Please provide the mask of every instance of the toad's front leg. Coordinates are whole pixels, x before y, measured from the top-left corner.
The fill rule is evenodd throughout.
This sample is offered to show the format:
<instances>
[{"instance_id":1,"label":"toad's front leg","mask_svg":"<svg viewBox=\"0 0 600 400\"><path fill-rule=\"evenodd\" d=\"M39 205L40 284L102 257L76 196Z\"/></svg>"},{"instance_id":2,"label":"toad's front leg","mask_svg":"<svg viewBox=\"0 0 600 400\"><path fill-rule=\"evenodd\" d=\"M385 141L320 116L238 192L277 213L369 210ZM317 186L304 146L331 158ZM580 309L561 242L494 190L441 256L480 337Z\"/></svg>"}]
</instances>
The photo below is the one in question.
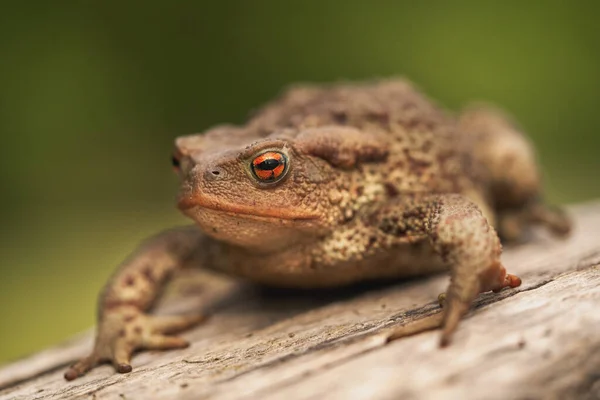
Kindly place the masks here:
<instances>
[{"instance_id":1,"label":"toad's front leg","mask_svg":"<svg viewBox=\"0 0 600 400\"><path fill-rule=\"evenodd\" d=\"M428 239L435 250L450 268L451 282L446 293L443 313L395 329L390 335L390 340L416 333L423 330L442 327L441 346L447 345L460 320L468 310L472 302L479 293L492 290L498 291L505 287L518 287L522 281L516 276L507 273L500 261L501 245L497 234L474 203L461 195L449 194L431 196L420 198L409 198L390 203L377 217L380 228L388 234L397 236L408 242Z\"/></svg>"},{"instance_id":2,"label":"toad's front leg","mask_svg":"<svg viewBox=\"0 0 600 400\"><path fill-rule=\"evenodd\" d=\"M173 271L180 268L197 255L195 251L205 239L196 227L186 227L166 231L148 240L127 260L122 265L107 284L99 300L97 332L95 345L91 355L74 364L64 375L67 380L72 380L84 374L95 366L103 362L112 362L118 372L125 373L132 371L130 363L131 354L138 349L169 349L186 347L188 343L183 339L168 334L185 329L203 320L202 315L176 316L153 316L146 314Z\"/></svg>"}]
</instances>

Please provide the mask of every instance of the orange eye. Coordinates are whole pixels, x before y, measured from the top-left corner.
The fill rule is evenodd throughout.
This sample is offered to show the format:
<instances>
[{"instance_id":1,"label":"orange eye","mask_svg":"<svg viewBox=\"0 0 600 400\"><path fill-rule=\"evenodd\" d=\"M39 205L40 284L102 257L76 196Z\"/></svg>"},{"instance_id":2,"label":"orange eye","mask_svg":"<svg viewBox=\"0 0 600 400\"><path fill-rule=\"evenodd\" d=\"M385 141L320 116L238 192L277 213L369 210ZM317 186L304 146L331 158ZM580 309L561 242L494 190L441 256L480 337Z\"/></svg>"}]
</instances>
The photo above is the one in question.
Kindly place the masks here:
<instances>
[{"instance_id":1,"label":"orange eye","mask_svg":"<svg viewBox=\"0 0 600 400\"><path fill-rule=\"evenodd\" d=\"M259 155L253 159L251 165L254 174L261 182L274 182L283 177L287 169L287 157L282 153L274 151L269 151Z\"/></svg>"}]
</instances>

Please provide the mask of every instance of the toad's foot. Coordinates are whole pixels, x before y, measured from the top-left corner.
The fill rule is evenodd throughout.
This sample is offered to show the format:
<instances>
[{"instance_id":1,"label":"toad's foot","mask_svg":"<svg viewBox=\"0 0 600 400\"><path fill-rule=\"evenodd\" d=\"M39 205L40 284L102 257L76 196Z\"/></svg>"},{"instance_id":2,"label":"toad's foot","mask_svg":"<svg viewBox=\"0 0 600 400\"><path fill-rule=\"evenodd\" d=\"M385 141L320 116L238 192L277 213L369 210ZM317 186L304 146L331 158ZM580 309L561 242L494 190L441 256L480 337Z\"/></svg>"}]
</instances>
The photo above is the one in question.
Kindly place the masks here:
<instances>
[{"instance_id":1,"label":"toad's foot","mask_svg":"<svg viewBox=\"0 0 600 400\"><path fill-rule=\"evenodd\" d=\"M133 306L123 306L106 311L99 324L95 347L91 355L73 364L64 375L65 379L72 380L84 374L99 364L106 362L111 362L119 373L127 373L133 371L130 362L133 351L142 349L153 350L163 350L183 348L189 346L189 342L179 337L167 335L184 330L205 320L205 316L199 315L177 316L151 316L143 313Z\"/></svg>"},{"instance_id":2,"label":"toad's foot","mask_svg":"<svg viewBox=\"0 0 600 400\"><path fill-rule=\"evenodd\" d=\"M518 210L508 211L504 211L499 214L498 221L498 227L500 235L505 242L521 242L526 237L526 233L531 226L539 225L544 227L554 235L561 238L568 236L572 229L572 223L568 215L562 209L541 203L535 203Z\"/></svg>"},{"instance_id":3,"label":"toad's foot","mask_svg":"<svg viewBox=\"0 0 600 400\"><path fill-rule=\"evenodd\" d=\"M395 328L390 332L386 338L388 342L427 331L444 327L440 344L444 346L448 345L452 334L456 328L458 322L469 305L467 302L460 304L460 302L450 309L443 311ZM489 291L496 293L500 292L503 288L515 288L520 286L522 282L518 276L511 274L507 274L505 269L500 263L497 270L498 272L498 278L490 281L488 285L483 287L482 293ZM444 308L446 301L446 293L441 293L438 297L439 306ZM446 321L456 321L450 328Z\"/></svg>"},{"instance_id":4,"label":"toad's foot","mask_svg":"<svg viewBox=\"0 0 600 400\"><path fill-rule=\"evenodd\" d=\"M506 274L504 279L504 283L500 286L491 289L489 289L495 293L501 292L500 291L505 288L515 288L520 286L522 282L521 278L515 275L511 274ZM438 294L438 302L443 309L446 298L446 293L445 292Z\"/></svg>"}]
</instances>

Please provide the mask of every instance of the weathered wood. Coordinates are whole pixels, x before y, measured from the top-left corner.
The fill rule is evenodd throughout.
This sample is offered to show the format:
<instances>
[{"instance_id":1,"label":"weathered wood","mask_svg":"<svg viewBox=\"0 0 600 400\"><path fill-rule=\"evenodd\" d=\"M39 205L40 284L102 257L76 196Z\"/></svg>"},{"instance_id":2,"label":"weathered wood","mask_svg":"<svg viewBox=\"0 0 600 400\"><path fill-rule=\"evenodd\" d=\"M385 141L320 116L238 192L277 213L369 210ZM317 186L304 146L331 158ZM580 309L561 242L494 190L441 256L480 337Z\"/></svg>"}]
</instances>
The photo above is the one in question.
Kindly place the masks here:
<instances>
[{"instance_id":1,"label":"weathered wood","mask_svg":"<svg viewBox=\"0 0 600 400\"><path fill-rule=\"evenodd\" d=\"M177 281L159 312L189 312L202 303L215 315L208 323L184 335L194 343L189 349L160 353L141 353L133 359L134 372L124 375L115 374L111 366L104 366L73 382L63 381L64 366L87 352L91 346L90 333L0 369L0 399L61 399L66 398L129 399L176 398L189 399L431 399L435 398L470 399L600 398L600 202L570 208L576 219L576 229L571 239L562 242L539 234L530 244L506 250L503 259L511 271L522 276L525 283L518 289L480 296L472 312L462 323L451 347L444 349L437 348L439 332L430 332L384 344L385 328L399 322L407 322L437 311L436 296L446 287L447 277L439 276L390 285L372 285L333 291L300 292L268 291L206 273L195 273Z\"/></svg>"}]
</instances>

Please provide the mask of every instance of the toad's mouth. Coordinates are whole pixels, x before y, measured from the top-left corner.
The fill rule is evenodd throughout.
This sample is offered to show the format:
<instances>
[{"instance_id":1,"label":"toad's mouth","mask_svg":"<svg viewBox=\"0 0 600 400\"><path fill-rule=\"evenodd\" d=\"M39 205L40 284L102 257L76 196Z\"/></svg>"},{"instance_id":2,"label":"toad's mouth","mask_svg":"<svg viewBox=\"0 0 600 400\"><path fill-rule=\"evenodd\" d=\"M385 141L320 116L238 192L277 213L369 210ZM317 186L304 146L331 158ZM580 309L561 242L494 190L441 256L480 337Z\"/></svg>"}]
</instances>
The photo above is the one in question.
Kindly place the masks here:
<instances>
[{"instance_id":1,"label":"toad's mouth","mask_svg":"<svg viewBox=\"0 0 600 400\"><path fill-rule=\"evenodd\" d=\"M184 213L189 215L193 209L205 209L234 216L256 219L283 220L299 221L316 220L320 216L290 209L272 207L264 208L255 205L233 204L226 202L212 200L204 196L198 196L196 197L180 197L178 201L178 208Z\"/></svg>"}]
</instances>

